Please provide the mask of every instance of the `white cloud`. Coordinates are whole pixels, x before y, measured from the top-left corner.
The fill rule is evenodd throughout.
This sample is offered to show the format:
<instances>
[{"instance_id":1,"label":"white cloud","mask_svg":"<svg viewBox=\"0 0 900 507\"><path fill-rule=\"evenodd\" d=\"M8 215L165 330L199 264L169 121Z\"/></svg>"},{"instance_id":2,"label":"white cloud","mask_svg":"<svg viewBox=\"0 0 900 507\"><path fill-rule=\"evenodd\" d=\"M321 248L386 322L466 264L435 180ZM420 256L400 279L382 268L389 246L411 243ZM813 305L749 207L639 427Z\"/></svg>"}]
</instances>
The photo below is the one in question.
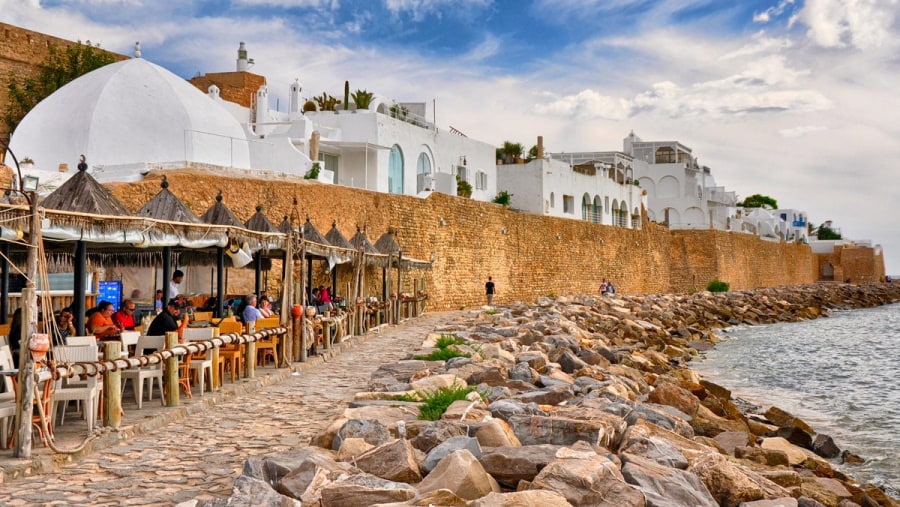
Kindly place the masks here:
<instances>
[{"instance_id":1,"label":"white cloud","mask_svg":"<svg viewBox=\"0 0 900 507\"><path fill-rule=\"evenodd\" d=\"M778 4L763 11L758 13L754 13L752 21L756 23L762 23L764 24L770 22L772 18L780 16L786 9L794 4L794 0L781 0Z\"/></svg>"},{"instance_id":2,"label":"white cloud","mask_svg":"<svg viewBox=\"0 0 900 507\"><path fill-rule=\"evenodd\" d=\"M633 108L632 102L624 99L605 96L593 90L584 90L576 94L562 97L547 96L553 98L550 102L536 104L535 110L538 114L568 117L577 119L594 118L599 118L615 120L625 120L630 116Z\"/></svg>"},{"instance_id":3,"label":"white cloud","mask_svg":"<svg viewBox=\"0 0 900 507\"><path fill-rule=\"evenodd\" d=\"M307 8L328 9L333 10L339 7L339 0L233 0L233 4L251 6L265 6L285 8Z\"/></svg>"},{"instance_id":4,"label":"white cloud","mask_svg":"<svg viewBox=\"0 0 900 507\"><path fill-rule=\"evenodd\" d=\"M454 15L465 17L467 12L471 9L482 8L486 7L492 4L494 0L384 0L385 7L393 14L408 13L414 21L420 21L429 15L434 15L440 18L445 12Z\"/></svg>"},{"instance_id":5,"label":"white cloud","mask_svg":"<svg viewBox=\"0 0 900 507\"><path fill-rule=\"evenodd\" d=\"M813 133L827 130L827 127L819 125L805 125L796 127L777 130L778 132L783 138L797 138Z\"/></svg>"},{"instance_id":6,"label":"white cloud","mask_svg":"<svg viewBox=\"0 0 900 507\"><path fill-rule=\"evenodd\" d=\"M799 14L799 18L808 28L808 36L818 45L828 48L838 48L851 47L863 50L886 48L894 48L898 45L897 38L899 30L897 17L898 0L808 0Z\"/></svg>"}]
</instances>

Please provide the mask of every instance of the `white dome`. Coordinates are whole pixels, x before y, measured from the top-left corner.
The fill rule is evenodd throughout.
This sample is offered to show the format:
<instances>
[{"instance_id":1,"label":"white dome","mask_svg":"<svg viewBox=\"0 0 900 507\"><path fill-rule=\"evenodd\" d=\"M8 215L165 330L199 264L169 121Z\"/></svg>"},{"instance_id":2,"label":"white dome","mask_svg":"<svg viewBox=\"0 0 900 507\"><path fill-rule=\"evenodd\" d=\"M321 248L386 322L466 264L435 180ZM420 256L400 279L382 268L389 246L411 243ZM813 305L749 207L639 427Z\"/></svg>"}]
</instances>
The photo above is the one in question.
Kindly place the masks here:
<instances>
[{"instance_id":1,"label":"white dome","mask_svg":"<svg viewBox=\"0 0 900 507\"><path fill-rule=\"evenodd\" d=\"M26 115L12 136L10 149L20 157L34 158L36 169L55 171L61 163L67 163L71 173L77 164L79 156L84 153L90 166L111 166L134 165L136 169L148 163L197 162L225 166L250 168L250 159L246 136L240 123L218 103L183 79L163 68L140 58L134 58L105 66L72 81L41 102Z\"/></svg>"}]
</instances>

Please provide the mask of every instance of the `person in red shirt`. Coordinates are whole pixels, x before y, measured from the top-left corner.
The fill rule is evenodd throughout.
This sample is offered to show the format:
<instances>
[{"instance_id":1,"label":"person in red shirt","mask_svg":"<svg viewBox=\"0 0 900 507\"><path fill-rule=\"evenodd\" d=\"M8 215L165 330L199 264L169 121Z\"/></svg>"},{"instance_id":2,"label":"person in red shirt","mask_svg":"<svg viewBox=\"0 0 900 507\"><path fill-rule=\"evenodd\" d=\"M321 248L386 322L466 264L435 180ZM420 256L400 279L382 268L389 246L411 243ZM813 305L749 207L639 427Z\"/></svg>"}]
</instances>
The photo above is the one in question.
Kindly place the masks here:
<instances>
[{"instance_id":1,"label":"person in red shirt","mask_svg":"<svg viewBox=\"0 0 900 507\"><path fill-rule=\"evenodd\" d=\"M114 311L112 303L107 301L102 301L98 306L98 311L91 315L88 323L88 327L92 333L99 339L109 336L117 334L122 330L112 321L112 316Z\"/></svg>"},{"instance_id":2,"label":"person in red shirt","mask_svg":"<svg viewBox=\"0 0 900 507\"><path fill-rule=\"evenodd\" d=\"M113 314L112 319L113 323L123 330L133 330L136 326L134 319L134 313L136 306L133 300L127 299L123 301L123 302L119 310Z\"/></svg>"}]
</instances>

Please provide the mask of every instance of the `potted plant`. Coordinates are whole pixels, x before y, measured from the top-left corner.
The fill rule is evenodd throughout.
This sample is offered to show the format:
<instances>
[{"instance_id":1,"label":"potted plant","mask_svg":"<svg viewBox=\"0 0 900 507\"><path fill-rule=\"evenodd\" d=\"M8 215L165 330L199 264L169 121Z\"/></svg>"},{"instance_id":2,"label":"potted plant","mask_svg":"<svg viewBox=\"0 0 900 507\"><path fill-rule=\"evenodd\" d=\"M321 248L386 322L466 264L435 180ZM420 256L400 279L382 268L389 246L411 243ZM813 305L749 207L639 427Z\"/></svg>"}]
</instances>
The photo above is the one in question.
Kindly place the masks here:
<instances>
[{"instance_id":1,"label":"potted plant","mask_svg":"<svg viewBox=\"0 0 900 507\"><path fill-rule=\"evenodd\" d=\"M21 168L28 169L32 168L34 166L34 162L32 158L25 156L24 158L19 161L19 165Z\"/></svg>"},{"instance_id":2,"label":"potted plant","mask_svg":"<svg viewBox=\"0 0 900 507\"><path fill-rule=\"evenodd\" d=\"M358 109L368 109L372 101L374 94L365 90L358 90L351 94L352 99Z\"/></svg>"}]
</instances>

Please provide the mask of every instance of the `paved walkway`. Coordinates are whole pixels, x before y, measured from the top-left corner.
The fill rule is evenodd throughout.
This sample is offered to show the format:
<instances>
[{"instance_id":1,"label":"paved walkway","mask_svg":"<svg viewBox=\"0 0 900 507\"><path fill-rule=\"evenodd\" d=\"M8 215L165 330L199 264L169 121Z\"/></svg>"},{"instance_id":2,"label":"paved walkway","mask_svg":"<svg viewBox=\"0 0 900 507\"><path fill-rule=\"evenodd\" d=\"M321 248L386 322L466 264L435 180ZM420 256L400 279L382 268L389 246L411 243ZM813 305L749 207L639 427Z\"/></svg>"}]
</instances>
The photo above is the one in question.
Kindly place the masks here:
<instances>
[{"instance_id":1,"label":"paved walkway","mask_svg":"<svg viewBox=\"0 0 900 507\"><path fill-rule=\"evenodd\" d=\"M426 334L460 312L430 314L381 331L327 361L304 368L300 375L278 377L284 381L262 387L249 394L228 396L219 403L170 423L144 435L134 437L90 454L73 463L61 466L59 471L0 484L0 504L5 506L40 505L171 505L190 499L206 500L230 496L233 482L247 457L287 450L305 444L343 410L356 392L364 390L371 374L379 366L402 358L419 347Z\"/></svg>"}]
</instances>

